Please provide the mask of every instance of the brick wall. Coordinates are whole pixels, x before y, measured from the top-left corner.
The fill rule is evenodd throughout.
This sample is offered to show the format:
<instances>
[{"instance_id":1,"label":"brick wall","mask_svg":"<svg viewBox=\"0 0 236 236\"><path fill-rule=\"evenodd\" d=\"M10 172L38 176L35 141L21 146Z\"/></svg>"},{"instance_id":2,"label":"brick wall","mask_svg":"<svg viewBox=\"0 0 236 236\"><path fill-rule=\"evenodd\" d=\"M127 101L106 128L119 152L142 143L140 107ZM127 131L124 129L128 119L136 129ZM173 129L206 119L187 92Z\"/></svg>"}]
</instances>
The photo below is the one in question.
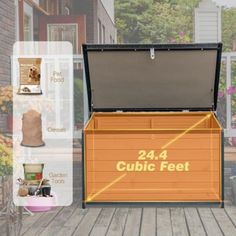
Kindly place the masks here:
<instances>
[{"instance_id":1,"label":"brick wall","mask_svg":"<svg viewBox=\"0 0 236 236\"><path fill-rule=\"evenodd\" d=\"M12 48L15 41L15 7L14 0L1 0L0 3L0 31L1 29L0 38L0 86L10 84L11 78L10 79L11 71L10 56L12 53Z\"/></svg>"},{"instance_id":2,"label":"brick wall","mask_svg":"<svg viewBox=\"0 0 236 236\"><path fill-rule=\"evenodd\" d=\"M74 0L73 5L73 14L77 15L82 14L82 15L86 15L86 33L87 43L96 43L96 41L94 39L94 32L95 34L94 26L94 18L96 14L94 6L94 0Z\"/></svg>"}]
</instances>

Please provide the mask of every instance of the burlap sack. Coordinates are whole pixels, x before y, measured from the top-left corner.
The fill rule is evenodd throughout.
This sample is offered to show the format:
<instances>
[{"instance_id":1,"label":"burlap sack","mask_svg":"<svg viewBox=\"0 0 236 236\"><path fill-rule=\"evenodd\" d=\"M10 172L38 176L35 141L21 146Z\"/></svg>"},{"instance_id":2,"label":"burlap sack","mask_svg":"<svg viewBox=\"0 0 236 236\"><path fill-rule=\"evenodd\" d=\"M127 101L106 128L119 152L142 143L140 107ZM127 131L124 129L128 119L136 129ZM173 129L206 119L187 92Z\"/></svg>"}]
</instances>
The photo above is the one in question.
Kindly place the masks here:
<instances>
[{"instance_id":1,"label":"burlap sack","mask_svg":"<svg viewBox=\"0 0 236 236\"><path fill-rule=\"evenodd\" d=\"M37 147L45 145L42 139L42 125L41 114L34 110L29 110L29 111L23 114L22 122L22 126L23 138L21 145L26 146L33 147Z\"/></svg>"}]
</instances>

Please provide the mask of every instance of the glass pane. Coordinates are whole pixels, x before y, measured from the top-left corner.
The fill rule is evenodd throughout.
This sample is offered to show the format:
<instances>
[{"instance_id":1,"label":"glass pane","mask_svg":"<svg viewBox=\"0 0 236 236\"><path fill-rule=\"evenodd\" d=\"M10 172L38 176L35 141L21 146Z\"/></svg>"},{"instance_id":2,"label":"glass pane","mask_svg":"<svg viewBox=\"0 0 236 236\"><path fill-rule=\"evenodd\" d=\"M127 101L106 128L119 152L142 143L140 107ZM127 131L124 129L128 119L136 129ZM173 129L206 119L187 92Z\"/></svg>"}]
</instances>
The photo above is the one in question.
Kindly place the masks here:
<instances>
[{"instance_id":1,"label":"glass pane","mask_svg":"<svg viewBox=\"0 0 236 236\"><path fill-rule=\"evenodd\" d=\"M31 17L29 15L25 14L24 15L24 40L26 41L30 41L31 39Z\"/></svg>"},{"instance_id":2,"label":"glass pane","mask_svg":"<svg viewBox=\"0 0 236 236\"><path fill-rule=\"evenodd\" d=\"M231 125L233 129L236 129L236 60L234 59L232 59L231 64L231 86L230 90L231 98L231 115L232 119L231 121Z\"/></svg>"},{"instance_id":3,"label":"glass pane","mask_svg":"<svg viewBox=\"0 0 236 236\"><path fill-rule=\"evenodd\" d=\"M76 53L77 53L77 25L75 24L48 24L48 40L51 41L68 41L72 43L73 47L73 52Z\"/></svg>"}]
</instances>

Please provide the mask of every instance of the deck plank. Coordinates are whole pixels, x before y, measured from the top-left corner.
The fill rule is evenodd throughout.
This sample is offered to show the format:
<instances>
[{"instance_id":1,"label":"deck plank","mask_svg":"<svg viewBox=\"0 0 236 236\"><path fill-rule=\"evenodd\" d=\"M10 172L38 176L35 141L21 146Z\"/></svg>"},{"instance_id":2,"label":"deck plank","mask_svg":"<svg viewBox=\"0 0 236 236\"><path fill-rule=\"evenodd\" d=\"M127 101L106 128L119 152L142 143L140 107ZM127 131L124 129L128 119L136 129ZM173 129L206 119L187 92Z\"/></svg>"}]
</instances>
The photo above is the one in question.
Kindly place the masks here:
<instances>
[{"instance_id":1,"label":"deck plank","mask_svg":"<svg viewBox=\"0 0 236 236\"><path fill-rule=\"evenodd\" d=\"M101 212L94 225L92 230L90 234L90 236L104 236L108 230L108 228L111 222L113 215L115 211L115 208L103 208Z\"/></svg>"},{"instance_id":2,"label":"deck plank","mask_svg":"<svg viewBox=\"0 0 236 236\"><path fill-rule=\"evenodd\" d=\"M185 208L184 210L187 222L187 223L189 230L191 236L199 236L206 235L206 233L203 226L200 218L196 209L197 208Z\"/></svg>"},{"instance_id":3,"label":"deck plank","mask_svg":"<svg viewBox=\"0 0 236 236\"><path fill-rule=\"evenodd\" d=\"M128 213L128 208L117 208L114 214L110 225L107 232L107 236L120 236L122 235L124 230L127 217Z\"/></svg>"},{"instance_id":4,"label":"deck plank","mask_svg":"<svg viewBox=\"0 0 236 236\"><path fill-rule=\"evenodd\" d=\"M223 235L212 213L210 208L199 208L198 211L202 221L204 227L207 234L208 235L220 236Z\"/></svg>"},{"instance_id":5,"label":"deck plank","mask_svg":"<svg viewBox=\"0 0 236 236\"><path fill-rule=\"evenodd\" d=\"M236 225L236 207L234 206L229 206L231 207L226 206L225 209L226 212L229 217L234 224L235 227Z\"/></svg>"},{"instance_id":6,"label":"deck plank","mask_svg":"<svg viewBox=\"0 0 236 236\"><path fill-rule=\"evenodd\" d=\"M229 236L236 235L236 229L235 227L228 216L227 215L224 209L220 209L214 208L216 209L212 209L212 211L218 223L218 224L223 232L225 236Z\"/></svg>"},{"instance_id":7,"label":"deck plank","mask_svg":"<svg viewBox=\"0 0 236 236\"><path fill-rule=\"evenodd\" d=\"M68 218L66 222L57 234L57 236L73 235L73 234L78 226L81 222L83 218L84 218L88 211L88 209L85 209L77 208L72 215Z\"/></svg>"},{"instance_id":8,"label":"deck plank","mask_svg":"<svg viewBox=\"0 0 236 236\"><path fill-rule=\"evenodd\" d=\"M87 214L85 215L80 223L72 235L76 235L74 236L81 235L89 235L90 232L100 213L102 209L100 208L89 208Z\"/></svg>"},{"instance_id":9,"label":"deck plank","mask_svg":"<svg viewBox=\"0 0 236 236\"><path fill-rule=\"evenodd\" d=\"M144 208L143 211L141 224L140 235L143 236L150 235L148 236L156 235L156 209L154 208Z\"/></svg>"},{"instance_id":10,"label":"deck plank","mask_svg":"<svg viewBox=\"0 0 236 236\"><path fill-rule=\"evenodd\" d=\"M172 236L172 229L171 224L170 209L168 208L157 208L156 218L157 222L157 235L160 236L164 235L167 236Z\"/></svg>"},{"instance_id":11,"label":"deck plank","mask_svg":"<svg viewBox=\"0 0 236 236\"><path fill-rule=\"evenodd\" d=\"M33 213L33 215L24 215L22 221L22 225L21 232L19 233L23 234L36 222L37 222L40 217L46 214L45 212L40 212L36 213Z\"/></svg>"},{"instance_id":12,"label":"deck plank","mask_svg":"<svg viewBox=\"0 0 236 236\"><path fill-rule=\"evenodd\" d=\"M128 213L127 220L126 222L123 236L138 236L140 231L140 226L142 213L142 209L140 208L129 208Z\"/></svg>"},{"instance_id":13,"label":"deck plank","mask_svg":"<svg viewBox=\"0 0 236 236\"><path fill-rule=\"evenodd\" d=\"M48 212L42 215L27 229L28 230L23 233L22 231L21 234L21 235L28 236L37 235L41 233L44 229L56 216L63 208L61 207L59 207L50 212Z\"/></svg>"},{"instance_id":14,"label":"deck plank","mask_svg":"<svg viewBox=\"0 0 236 236\"><path fill-rule=\"evenodd\" d=\"M57 235L57 234L62 228L66 222L67 220L73 213L78 207L78 203L73 203L72 205L67 207L63 207L63 209L59 212L51 223L45 228L44 229L40 234L40 235L44 236L53 235Z\"/></svg>"},{"instance_id":15,"label":"deck plank","mask_svg":"<svg viewBox=\"0 0 236 236\"><path fill-rule=\"evenodd\" d=\"M188 232L187 226L186 222L183 208L172 208L170 209L171 213L171 219L173 234L175 236L185 236L189 235Z\"/></svg>"}]
</instances>

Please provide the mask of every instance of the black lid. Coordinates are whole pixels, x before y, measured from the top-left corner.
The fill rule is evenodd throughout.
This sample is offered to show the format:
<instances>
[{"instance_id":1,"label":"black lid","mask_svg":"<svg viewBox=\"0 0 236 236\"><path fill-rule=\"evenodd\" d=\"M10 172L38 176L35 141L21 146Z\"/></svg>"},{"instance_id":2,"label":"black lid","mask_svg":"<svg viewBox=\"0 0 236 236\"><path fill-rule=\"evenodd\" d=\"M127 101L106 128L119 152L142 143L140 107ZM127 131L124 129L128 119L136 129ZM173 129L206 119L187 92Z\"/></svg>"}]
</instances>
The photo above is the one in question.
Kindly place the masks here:
<instances>
[{"instance_id":1,"label":"black lid","mask_svg":"<svg viewBox=\"0 0 236 236\"><path fill-rule=\"evenodd\" d=\"M88 99L90 112L95 111L113 111L117 110L130 111L163 111L168 110L172 111L181 110L193 110L197 111L210 110L216 110L221 60L222 43L215 43L213 44L192 44L140 45L142 44L134 45L129 44L123 45L83 45L83 49L88 93Z\"/></svg>"}]
</instances>

